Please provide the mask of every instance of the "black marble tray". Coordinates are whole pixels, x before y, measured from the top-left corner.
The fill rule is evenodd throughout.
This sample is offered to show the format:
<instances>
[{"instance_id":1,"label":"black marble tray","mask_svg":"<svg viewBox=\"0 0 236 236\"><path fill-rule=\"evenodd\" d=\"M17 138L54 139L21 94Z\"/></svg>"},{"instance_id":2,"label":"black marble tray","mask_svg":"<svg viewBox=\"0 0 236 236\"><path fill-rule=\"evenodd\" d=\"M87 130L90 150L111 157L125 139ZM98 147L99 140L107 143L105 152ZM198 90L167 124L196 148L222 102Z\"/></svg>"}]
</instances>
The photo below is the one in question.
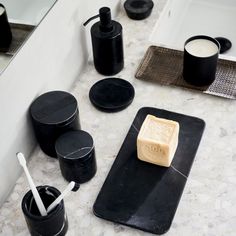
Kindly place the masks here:
<instances>
[{"instance_id":1,"label":"black marble tray","mask_svg":"<svg viewBox=\"0 0 236 236\"><path fill-rule=\"evenodd\" d=\"M145 107L139 110L127 135L123 144L103 185L93 206L94 214L98 217L118 223L156 234L162 234L168 231L170 227L178 205L194 159L196 153L206 124L201 119L154 108ZM137 158L136 145L136 141L139 130L147 114L151 114L163 118L171 119L177 121L180 125L179 142L178 147L170 168L161 167L141 161Z\"/></svg>"}]
</instances>

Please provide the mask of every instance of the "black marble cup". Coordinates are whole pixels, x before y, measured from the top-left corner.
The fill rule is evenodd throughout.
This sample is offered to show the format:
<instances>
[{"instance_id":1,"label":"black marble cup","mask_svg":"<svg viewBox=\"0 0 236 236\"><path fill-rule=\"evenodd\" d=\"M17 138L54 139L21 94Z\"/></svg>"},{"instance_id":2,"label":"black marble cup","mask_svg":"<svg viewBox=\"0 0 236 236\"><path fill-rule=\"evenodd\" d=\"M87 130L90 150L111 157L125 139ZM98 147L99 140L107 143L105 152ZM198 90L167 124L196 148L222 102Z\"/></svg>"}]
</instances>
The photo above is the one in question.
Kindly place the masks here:
<instances>
[{"instance_id":1,"label":"black marble cup","mask_svg":"<svg viewBox=\"0 0 236 236\"><path fill-rule=\"evenodd\" d=\"M1 52L5 52L9 50L8 49L11 43L12 39L12 34L6 11L5 7L0 2L0 50Z\"/></svg>"},{"instance_id":2,"label":"black marble cup","mask_svg":"<svg viewBox=\"0 0 236 236\"><path fill-rule=\"evenodd\" d=\"M31 190L24 195L22 202L22 210L29 230L31 235L34 236L44 235L45 236L65 236L68 229L68 222L67 217L65 211L63 199L52 211L49 212L47 216L41 216L36 204L33 196ZM60 195L60 191L53 187L49 186L39 186L37 188L41 198L46 208Z\"/></svg>"},{"instance_id":3,"label":"black marble cup","mask_svg":"<svg viewBox=\"0 0 236 236\"><path fill-rule=\"evenodd\" d=\"M190 38L185 42L184 51L183 74L184 80L190 84L197 86L206 86L211 84L215 79L215 77L217 66L218 57L220 49L220 46L217 40L208 36L202 35L194 36Z\"/></svg>"}]
</instances>

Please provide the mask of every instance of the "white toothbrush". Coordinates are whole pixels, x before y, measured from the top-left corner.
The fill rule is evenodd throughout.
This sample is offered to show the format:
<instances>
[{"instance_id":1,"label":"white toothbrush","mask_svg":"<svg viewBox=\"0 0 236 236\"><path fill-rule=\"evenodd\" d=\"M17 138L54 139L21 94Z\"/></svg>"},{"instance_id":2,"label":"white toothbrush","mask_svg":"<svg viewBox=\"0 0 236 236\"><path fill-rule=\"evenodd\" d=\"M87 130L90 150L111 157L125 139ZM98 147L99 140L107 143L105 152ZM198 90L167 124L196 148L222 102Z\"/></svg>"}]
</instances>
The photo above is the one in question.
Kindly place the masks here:
<instances>
[{"instance_id":1,"label":"white toothbrush","mask_svg":"<svg viewBox=\"0 0 236 236\"><path fill-rule=\"evenodd\" d=\"M47 213L48 213L56 207L67 194L71 191L78 191L76 190L80 187L78 186L80 185L76 186L77 184L73 181L71 181L63 192L51 203L47 209Z\"/></svg>"},{"instance_id":2,"label":"white toothbrush","mask_svg":"<svg viewBox=\"0 0 236 236\"><path fill-rule=\"evenodd\" d=\"M20 152L16 154L20 164L23 168L25 172L29 184L34 197L35 201L40 213L42 216L46 216L47 214L47 213L46 209L38 192L36 188L32 178L30 174L26 165L26 161L24 155Z\"/></svg>"}]
</instances>

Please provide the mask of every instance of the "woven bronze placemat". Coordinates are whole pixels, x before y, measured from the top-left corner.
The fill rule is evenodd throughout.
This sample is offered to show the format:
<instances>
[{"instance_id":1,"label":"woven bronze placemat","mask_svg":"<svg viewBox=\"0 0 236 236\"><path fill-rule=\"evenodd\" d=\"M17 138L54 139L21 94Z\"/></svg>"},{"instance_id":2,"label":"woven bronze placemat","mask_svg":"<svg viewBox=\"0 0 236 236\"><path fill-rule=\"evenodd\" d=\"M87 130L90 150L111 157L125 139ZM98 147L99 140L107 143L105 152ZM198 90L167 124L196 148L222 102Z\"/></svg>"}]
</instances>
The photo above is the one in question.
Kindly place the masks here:
<instances>
[{"instance_id":1,"label":"woven bronze placemat","mask_svg":"<svg viewBox=\"0 0 236 236\"><path fill-rule=\"evenodd\" d=\"M181 51L166 48L155 46L150 46L147 51L144 57L137 70L135 77L142 80L155 81L163 85L172 85L187 88L198 90L204 93L231 99L236 99L236 62L220 59L218 61L216 76L215 80L210 86L202 87L193 86L185 82L182 76L183 62L183 52Z\"/></svg>"}]
</instances>

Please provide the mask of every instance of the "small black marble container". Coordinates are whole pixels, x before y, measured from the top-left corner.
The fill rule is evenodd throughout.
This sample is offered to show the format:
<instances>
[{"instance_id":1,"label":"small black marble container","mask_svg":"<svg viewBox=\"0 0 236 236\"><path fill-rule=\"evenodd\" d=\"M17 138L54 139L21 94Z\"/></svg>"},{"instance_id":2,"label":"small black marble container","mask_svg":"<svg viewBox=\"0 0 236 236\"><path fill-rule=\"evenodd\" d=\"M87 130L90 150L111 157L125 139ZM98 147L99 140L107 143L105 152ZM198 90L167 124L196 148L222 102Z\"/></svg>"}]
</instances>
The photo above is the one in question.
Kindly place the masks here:
<instances>
[{"instance_id":1,"label":"small black marble container","mask_svg":"<svg viewBox=\"0 0 236 236\"><path fill-rule=\"evenodd\" d=\"M183 72L183 76L184 80L190 84L197 86L206 86L211 84L215 79L216 72L219 52L220 48L219 42L215 39L208 36L202 35L197 35L199 36L194 36L190 38L185 42L184 49ZM191 48L189 46L191 42L193 46L194 41L199 44ZM197 46L199 47L197 51Z\"/></svg>"},{"instance_id":2,"label":"small black marble container","mask_svg":"<svg viewBox=\"0 0 236 236\"><path fill-rule=\"evenodd\" d=\"M5 7L0 2L0 51L5 52L7 51L11 43L12 39L12 34L6 11Z\"/></svg>"},{"instance_id":3,"label":"small black marble container","mask_svg":"<svg viewBox=\"0 0 236 236\"><path fill-rule=\"evenodd\" d=\"M74 181L78 183L83 183L89 181L95 174L97 169L96 162L94 145L92 137L86 132L82 130L77 130L79 131L74 131L68 132L59 137L57 141L55 146L60 165L61 172L64 178L68 181Z\"/></svg>"},{"instance_id":4,"label":"small black marble container","mask_svg":"<svg viewBox=\"0 0 236 236\"><path fill-rule=\"evenodd\" d=\"M23 198L21 206L29 231L32 236L44 235L51 236L65 236L68 229L68 220L65 211L63 199L47 216L41 216L34 199L34 198L32 193L30 189ZM53 187L49 186L38 186L37 189L44 204L46 209L60 194L60 191Z\"/></svg>"},{"instance_id":5,"label":"small black marble container","mask_svg":"<svg viewBox=\"0 0 236 236\"><path fill-rule=\"evenodd\" d=\"M126 0L124 4L124 7L129 18L133 19L134 20L142 20L146 18L151 14L154 4L152 0Z\"/></svg>"},{"instance_id":6,"label":"small black marble container","mask_svg":"<svg viewBox=\"0 0 236 236\"><path fill-rule=\"evenodd\" d=\"M72 130L76 130L80 129L79 114L76 98L69 93L62 91L51 91L40 96L31 104L30 109L30 113L32 120L33 126L37 140L42 150L48 155L52 157L57 157L55 149L55 143L58 137L63 134L67 132Z\"/></svg>"}]
</instances>

